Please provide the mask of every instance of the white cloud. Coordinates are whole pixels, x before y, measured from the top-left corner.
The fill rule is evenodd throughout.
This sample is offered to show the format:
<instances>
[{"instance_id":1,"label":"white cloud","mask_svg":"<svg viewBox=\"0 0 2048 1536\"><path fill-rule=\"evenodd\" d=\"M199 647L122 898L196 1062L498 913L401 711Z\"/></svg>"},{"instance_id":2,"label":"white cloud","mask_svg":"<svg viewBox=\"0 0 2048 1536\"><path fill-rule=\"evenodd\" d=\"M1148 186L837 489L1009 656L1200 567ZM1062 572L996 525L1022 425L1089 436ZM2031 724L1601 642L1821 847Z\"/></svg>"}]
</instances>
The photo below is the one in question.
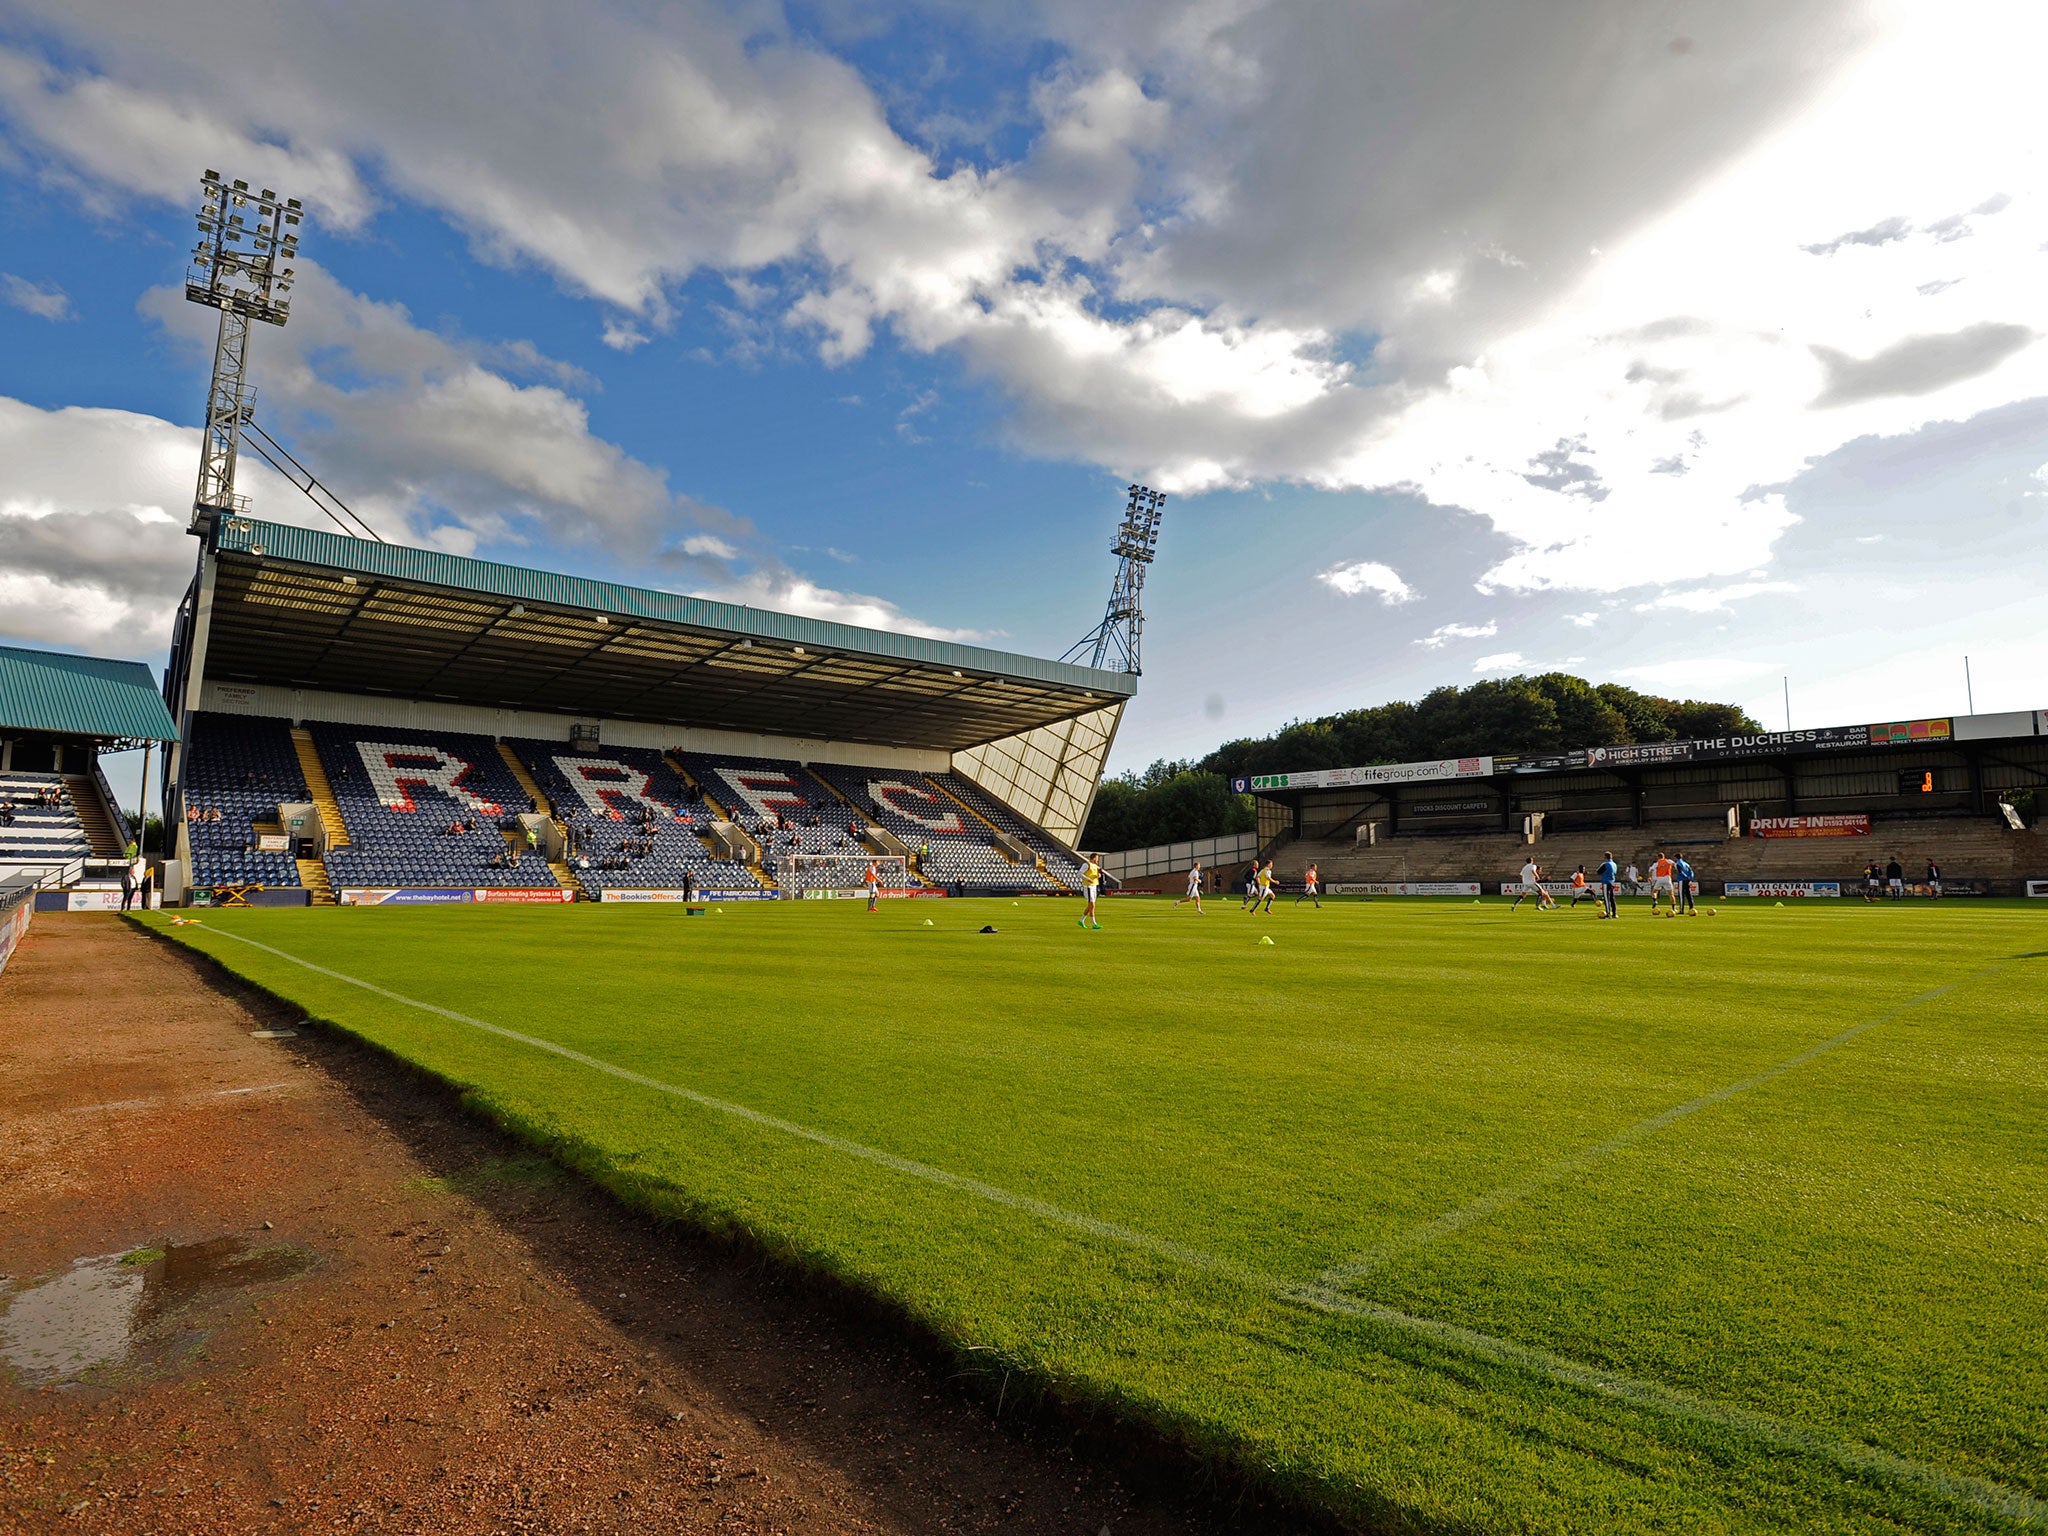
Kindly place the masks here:
<instances>
[{"instance_id":1,"label":"white cloud","mask_svg":"<svg viewBox=\"0 0 2048 1536\"><path fill-rule=\"evenodd\" d=\"M1453 622L1440 626L1428 635L1418 639L1415 643L1427 649L1437 649L1455 639L1471 639L1492 637L1498 634L1498 621L1489 620L1482 625L1472 625Z\"/></svg>"},{"instance_id":2,"label":"white cloud","mask_svg":"<svg viewBox=\"0 0 2048 1536\"><path fill-rule=\"evenodd\" d=\"M915 618L885 599L840 591L817 584L806 576L777 568L754 570L739 580L698 594L715 600L763 608L846 624L949 641L972 642L986 638L981 631L936 626Z\"/></svg>"},{"instance_id":3,"label":"white cloud","mask_svg":"<svg viewBox=\"0 0 2048 1536\"><path fill-rule=\"evenodd\" d=\"M1601 616L1596 610L1565 615L1568 622L1579 628L1591 628L1598 624Z\"/></svg>"},{"instance_id":4,"label":"white cloud","mask_svg":"<svg viewBox=\"0 0 2048 1536\"><path fill-rule=\"evenodd\" d=\"M1657 686L1684 689L1712 688L1737 684L1776 673L1781 664L1774 661L1753 661L1730 658L1694 658L1618 669L1615 677Z\"/></svg>"},{"instance_id":5,"label":"white cloud","mask_svg":"<svg viewBox=\"0 0 2048 1536\"><path fill-rule=\"evenodd\" d=\"M7 468L0 490L0 634L142 656L159 650L196 559L197 545L186 533L198 457L198 432L126 411L76 408L48 410L0 396L0 464ZM274 491L295 495L258 462L245 471L246 486L269 499Z\"/></svg>"},{"instance_id":6,"label":"white cloud","mask_svg":"<svg viewBox=\"0 0 2048 1536\"><path fill-rule=\"evenodd\" d=\"M1734 576L1770 563L1795 519L1777 488L1834 447L2048 392L2048 302L2036 268L2048 221L2035 161L2032 62L2048 50L2048 12L2024 4L1736 0L1687 12L1684 49L1665 10L1598 3L1462 8L1399 0L1368 7L1047 0L1036 14L1059 54L1031 93L1031 149L1012 161L945 164L898 134L872 86L763 5L551 8L515 0L455 42L436 13L381 0L339 8L257 7L252 0L20 0L33 29L65 42L62 67L17 46L0 53L0 110L17 154L91 189L186 201L194 166L213 160L307 196L329 226L360 227L376 210L368 178L444 212L489 260L531 263L606 307L606 344L622 348L668 324L680 283L702 270L725 274L752 327L805 338L830 362L854 358L886 330L909 351L950 349L1012 401L1021 443L1184 490L1286 479L1332 489L1381 489L1480 515L1510 542L1482 590L1606 590ZM553 410L543 438L576 442L576 407L522 392L491 403L472 396L439 402L454 424ZM555 473L529 455L520 472L537 501L572 501L632 468L579 454ZM224 55L209 39L244 18L240 47ZM475 472L474 436L455 438L460 472Z\"/></svg>"},{"instance_id":7,"label":"white cloud","mask_svg":"<svg viewBox=\"0 0 2048 1536\"><path fill-rule=\"evenodd\" d=\"M1317 579L1341 594L1353 596L1368 592L1378 596L1384 604L1391 606L1414 601L1419 595L1390 567L1380 562L1359 561L1333 567L1320 573Z\"/></svg>"},{"instance_id":8,"label":"white cloud","mask_svg":"<svg viewBox=\"0 0 2048 1536\"><path fill-rule=\"evenodd\" d=\"M47 320L59 321L71 318L73 313L69 297L61 287L53 283L38 285L11 273L0 273L0 302Z\"/></svg>"},{"instance_id":9,"label":"white cloud","mask_svg":"<svg viewBox=\"0 0 2048 1536\"><path fill-rule=\"evenodd\" d=\"M1473 664L1473 672L1481 674L1492 672L1513 672L1523 668L1526 660L1521 652L1503 652L1480 657Z\"/></svg>"},{"instance_id":10,"label":"white cloud","mask_svg":"<svg viewBox=\"0 0 2048 1536\"><path fill-rule=\"evenodd\" d=\"M682 547L686 554L730 561L740 559L740 552L730 542L711 535L692 535L684 541Z\"/></svg>"},{"instance_id":11,"label":"white cloud","mask_svg":"<svg viewBox=\"0 0 2048 1536\"><path fill-rule=\"evenodd\" d=\"M599 339L607 347L620 352L631 352L650 340L649 335L633 322L614 317L606 320Z\"/></svg>"},{"instance_id":12,"label":"white cloud","mask_svg":"<svg viewBox=\"0 0 2048 1536\"><path fill-rule=\"evenodd\" d=\"M1802 590L1796 583L1785 581L1752 581L1719 587L1666 592L1651 600L1636 605L1636 611L1675 610L1697 613L1724 611L1733 603L1761 596L1791 594Z\"/></svg>"}]
</instances>

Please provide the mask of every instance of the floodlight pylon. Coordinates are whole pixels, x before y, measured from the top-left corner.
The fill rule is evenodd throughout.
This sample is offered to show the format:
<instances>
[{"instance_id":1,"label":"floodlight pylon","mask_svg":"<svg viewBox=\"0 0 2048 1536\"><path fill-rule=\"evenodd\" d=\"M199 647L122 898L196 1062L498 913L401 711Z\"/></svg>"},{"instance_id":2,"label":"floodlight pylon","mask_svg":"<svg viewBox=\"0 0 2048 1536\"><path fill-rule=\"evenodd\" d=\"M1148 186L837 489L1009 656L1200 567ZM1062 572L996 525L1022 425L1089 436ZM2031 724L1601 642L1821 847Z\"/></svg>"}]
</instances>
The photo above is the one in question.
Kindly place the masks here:
<instances>
[{"instance_id":1,"label":"floodlight pylon","mask_svg":"<svg viewBox=\"0 0 2048 1536\"><path fill-rule=\"evenodd\" d=\"M234 490L242 427L253 413L254 395L247 383L247 348L252 321L281 326L288 322L302 209L299 199L281 199L270 189L252 191L244 180L225 181L211 168L202 177L202 202L197 218L200 237L187 272L186 298L221 311L209 391L200 467L190 531L205 536L219 518L237 515L247 504Z\"/></svg>"},{"instance_id":2,"label":"floodlight pylon","mask_svg":"<svg viewBox=\"0 0 2048 1536\"><path fill-rule=\"evenodd\" d=\"M1084 659L1087 666L1141 675L1141 644L1143 624L1141 597L1147 569L1155 557L1166 494L1138 484L1128 486L1128 502L1111 551L1118 556L1118 566L1102 622L1063 655L1062 660L1070 663Z\"/></svg>"}]
</instances>

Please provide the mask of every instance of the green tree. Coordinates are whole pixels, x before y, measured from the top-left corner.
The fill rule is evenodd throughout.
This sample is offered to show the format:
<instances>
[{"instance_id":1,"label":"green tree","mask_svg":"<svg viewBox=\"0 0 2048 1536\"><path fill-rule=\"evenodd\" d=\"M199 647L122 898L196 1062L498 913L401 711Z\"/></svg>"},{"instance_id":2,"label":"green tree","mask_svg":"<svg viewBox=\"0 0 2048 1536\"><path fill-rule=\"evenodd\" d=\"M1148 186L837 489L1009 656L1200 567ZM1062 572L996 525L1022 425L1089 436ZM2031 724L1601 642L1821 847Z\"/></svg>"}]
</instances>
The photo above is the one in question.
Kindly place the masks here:
<instances>
[{"instance_id":1,"label":"green tree","mask_svg":"<svg viewBox=\"0 0 2048 1536\"><path fill-rule=\"evenodd\" d=\"M1594 686L1570 673L1556 673L1483 680L1463 688L1445 685L1415 702L1396 702L1289 724L1267 738L1242 738L1223 744L1192 767L1225 777L1466 756L1560 750L1760 731L1759 725L1736 706L1702 701L1676 701L1611 683Z\"/></svg>"}]
</instances>

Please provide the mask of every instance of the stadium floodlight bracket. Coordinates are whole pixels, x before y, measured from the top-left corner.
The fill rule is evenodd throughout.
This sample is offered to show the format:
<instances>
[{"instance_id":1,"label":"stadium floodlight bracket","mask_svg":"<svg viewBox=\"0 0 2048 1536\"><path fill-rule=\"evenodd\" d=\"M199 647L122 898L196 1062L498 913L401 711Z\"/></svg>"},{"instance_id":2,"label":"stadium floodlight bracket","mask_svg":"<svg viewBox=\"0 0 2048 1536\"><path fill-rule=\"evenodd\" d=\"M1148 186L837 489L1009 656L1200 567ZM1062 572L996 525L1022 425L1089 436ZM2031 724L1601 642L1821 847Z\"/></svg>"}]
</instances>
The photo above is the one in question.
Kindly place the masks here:
<instances>
[{"instance_id":1,"label":"stadium floodlight bracket","mask_svg":"<svg viewBox=\"0 0 2048 1536\"><path fill-rule=\"evenodd\" d=\"M1112 550L1119 562L1102 622L1060 658L1068 663L1084 660L1090 667L1141 675L1140 653L1143 622L1141 595L1147 569L1155 557L1166 494L1135 483L1128 487L1128 502Z\"/></svg>"},{"instance_id":2,"label":"stadium floodlight bracket","mask_svg":"<svg viewBox=\"0 0 2048 1536\"><path fill-rule=\"evenodd\" d=\"M242 428L253 412L253 393L247 387L247 349L250 324L256 321L281 326L287 322L302 212L299 199L281 199L270 188L252 192L246 180L225 181L211 168L202 176L202 199L197 218L200 237L187 271L186 298L221 311L209 396L201 463L190 531L206 536L221 517L238 515L247 505L235 495L235 472Z\"/></svg>"}]
</instances>

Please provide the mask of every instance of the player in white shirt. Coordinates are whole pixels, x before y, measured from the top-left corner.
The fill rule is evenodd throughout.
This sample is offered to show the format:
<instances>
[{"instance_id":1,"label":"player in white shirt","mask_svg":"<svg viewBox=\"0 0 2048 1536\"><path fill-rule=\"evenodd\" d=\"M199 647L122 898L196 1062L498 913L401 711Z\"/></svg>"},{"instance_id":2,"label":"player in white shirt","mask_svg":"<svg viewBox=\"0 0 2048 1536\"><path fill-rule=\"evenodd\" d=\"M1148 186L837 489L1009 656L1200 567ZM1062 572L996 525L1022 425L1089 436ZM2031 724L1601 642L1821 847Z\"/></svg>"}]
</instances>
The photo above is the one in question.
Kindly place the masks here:
<instances>
[{"instance_id":1,"label":"player in white shirt","mask_svg":"<svg viewBox=\"0 0 2048 1536\"><path fill-rule=\"evenodd\" d=\"M1641 886L1641 877L1637 866L1631 862L1625 869L1623 878L1629 888L1631 894L1640 894Z\"/></svg>"},{"instance_id":2,"label":"player in white shirt","mask_svg":"<svg viewBox=\"0 0 2048 1536\"><path fill-rule=\"evenodd\" d=\"M1097 914L1098 893L1101 876L1100 855L1089 855L1083 870L1084 891L1086 902L1084 916L1076 921L1078 926L1100 930L1101 926Z\"/></svg>"},{"instance_id":3,"label":"player in white shirt","mask_svg":"<svg viewBox=\"0 0 2048 1536\"><path fill-rule=\"evenodd\" d=\"M1186 894L1173 904L1176 909L1190 900L1196 905L1198 915L1203 913L1202 898L1202 888L1203 878L1201 865L1197 861L1188 872Z\"/></svg>"},{"instance_id":4,"label":"player in white shirt","mask_svg":"<svg viewBox=\"0 0 2048 1536\"><path fill-rule=\"evenodd\" d=\"M1511 910L1518 908L1521 900L1532 895L1536 897L1539 909L1548 908L1554 909L1556 904L1542 885L1541 870L1532 858L1526 861L1520 872L1522 888L1515 898Z\"/></svg>"}]
</instances>

